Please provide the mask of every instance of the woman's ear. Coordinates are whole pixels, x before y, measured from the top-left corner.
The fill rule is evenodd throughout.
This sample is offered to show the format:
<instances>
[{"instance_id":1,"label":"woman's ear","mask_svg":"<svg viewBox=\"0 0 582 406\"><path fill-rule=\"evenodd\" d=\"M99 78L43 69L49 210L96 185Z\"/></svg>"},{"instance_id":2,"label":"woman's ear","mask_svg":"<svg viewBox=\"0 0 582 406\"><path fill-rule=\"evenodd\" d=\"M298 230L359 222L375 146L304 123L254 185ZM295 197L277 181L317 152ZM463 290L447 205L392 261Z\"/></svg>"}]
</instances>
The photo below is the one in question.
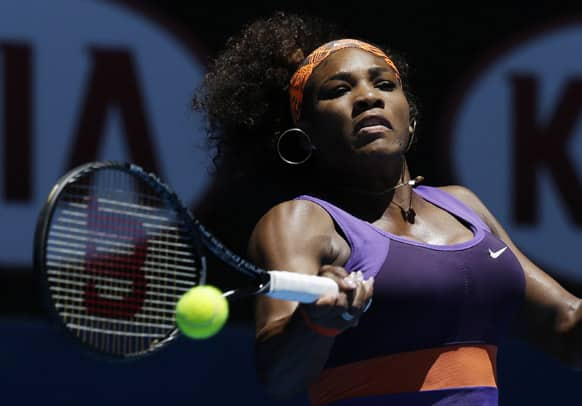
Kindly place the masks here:
<instances>
[{"instance_id":1,"label":"woman's ear","mask_svg":"<svg viewBox=\"0 0 582 406\"><path fill-rule=\"evenodd\" d=\"M414 134L416 127L416 120L414 119L412 119L409 125L409 134L412 135Z\"/></svg>"}]
</instances>

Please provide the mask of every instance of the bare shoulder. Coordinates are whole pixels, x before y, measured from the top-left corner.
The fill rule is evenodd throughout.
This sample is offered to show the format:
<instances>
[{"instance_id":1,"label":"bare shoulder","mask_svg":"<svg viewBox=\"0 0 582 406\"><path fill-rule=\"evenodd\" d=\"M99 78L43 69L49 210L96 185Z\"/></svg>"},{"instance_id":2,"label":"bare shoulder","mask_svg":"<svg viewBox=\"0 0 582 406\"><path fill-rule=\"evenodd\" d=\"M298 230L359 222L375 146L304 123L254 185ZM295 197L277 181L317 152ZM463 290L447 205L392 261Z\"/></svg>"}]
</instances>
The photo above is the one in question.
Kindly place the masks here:
<instances>
[{"instance_id":1,"label":"bare shoulder","mask_svg":"<svg viewBox=\"0 0 582 406\"><path fill-rule=\"evenodd\" d=\"M439 187L440 190L447 192L461 201L477 213L486 224L495 231L500 229L500 225L493 215L476 193L464 186L460 185L448 185Z\"/></svg>"},{"instance_id":2,"label":"bare shoulder","mask_svg":"<svg viewBox=\"0 0 582 406\"><path fill-rule=\"evenodd\" d=\"M448 185L439 187L439 189L444 191L452 195L474 209L480 206L484 206L482 202L479 198L473 191L466 187L461 185Z\"/></svg>"},{"instance_id":3,"label":"bare shoulder","mask_svg":"<svg viewBox=\"0 0 582 406\"><path fill-rule=\"evenodd\" d=\"M334 224L330 215L320 206L313 202L308 200L299 199L286 201L278 204L265 213L255 226L255 233L263 231L270 228L283 228L288 232L300 231L305 232L323 232L326 230L333 230Z\"/></svg>"},{"instance_id":4,"label":"bare shoulder","mask_svg":"<svg viewBox=\"0 0 582 406\"><path fill-rule=\"evenodd\" d=\"M464 186L460 185L446 185L438 188L450 194L458 199L464 203L472 209L488 224L492 218L492 216L486 206L476 193L470 189Z\"/></svg>"},{"instance_id":5,"label":"bare shoulder","mask_svg":"<svg viewBox=\"0 0 582 406\"><path fill-rule=\"evenodd\" d=\"M290 200L277 205L266 212L256 225L251 235L249 242L248 250L251 257L257 263L276 269L312 268L311 266L306 266L306 262L314 265L326 263L335 263L343 251L339 242L333 219L322 207L313 202L306 200Z\"/></svg>"}]
</instances>

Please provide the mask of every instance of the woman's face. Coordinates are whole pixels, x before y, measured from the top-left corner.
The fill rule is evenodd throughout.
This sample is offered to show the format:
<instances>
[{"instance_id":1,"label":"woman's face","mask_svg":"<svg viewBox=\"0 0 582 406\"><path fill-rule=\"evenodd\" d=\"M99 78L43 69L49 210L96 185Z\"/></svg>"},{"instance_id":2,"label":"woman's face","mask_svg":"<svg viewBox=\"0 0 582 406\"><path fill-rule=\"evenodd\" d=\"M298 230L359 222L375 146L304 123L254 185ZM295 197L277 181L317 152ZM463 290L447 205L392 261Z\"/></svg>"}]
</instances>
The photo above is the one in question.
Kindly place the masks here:
<instances>
[{"instance_id":1,"label":"woman's face","mask_svg":"<svg viewBox=\"0 0 582 406\"><path fill-rule=\"evenodd\" d=\"M330 56L315 69L309 81L306 91L305 119L299 125L304 127L312 137L323 165L342 172L357 167L385 164L389 156L399 156L405 152L409 141L409 106L401 85L395 73L381 58L358 48L346 48L336 52Z\"/></svg>"}]
</instances>

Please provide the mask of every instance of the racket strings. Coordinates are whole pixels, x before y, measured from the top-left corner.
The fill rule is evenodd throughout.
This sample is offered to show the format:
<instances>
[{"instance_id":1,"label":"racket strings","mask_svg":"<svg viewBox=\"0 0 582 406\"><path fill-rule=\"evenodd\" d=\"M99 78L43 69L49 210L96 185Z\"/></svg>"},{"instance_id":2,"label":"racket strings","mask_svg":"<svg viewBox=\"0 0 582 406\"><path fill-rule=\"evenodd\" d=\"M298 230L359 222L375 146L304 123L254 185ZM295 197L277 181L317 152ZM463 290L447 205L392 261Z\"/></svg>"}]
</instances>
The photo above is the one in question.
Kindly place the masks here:
<instances>
[{"instance_id":1,"label":"racket strings","mask_svg":"<svg viewBox=\"0 0 582 406\"><path fill-rule=\"evenodd\" d=\"M174 313L175 303L184 292L199 282L199 261L193 250L192 236L185 220L176 214L171 202L160 197L158 193L138 178L128 173L112 169L103 169L67 186L55 208L47 242L46 259L49 287L55 306L69 329L83 341L101 351L121 355L141 353L170 335L175 330Z\"/></svg>"}]
</instances>

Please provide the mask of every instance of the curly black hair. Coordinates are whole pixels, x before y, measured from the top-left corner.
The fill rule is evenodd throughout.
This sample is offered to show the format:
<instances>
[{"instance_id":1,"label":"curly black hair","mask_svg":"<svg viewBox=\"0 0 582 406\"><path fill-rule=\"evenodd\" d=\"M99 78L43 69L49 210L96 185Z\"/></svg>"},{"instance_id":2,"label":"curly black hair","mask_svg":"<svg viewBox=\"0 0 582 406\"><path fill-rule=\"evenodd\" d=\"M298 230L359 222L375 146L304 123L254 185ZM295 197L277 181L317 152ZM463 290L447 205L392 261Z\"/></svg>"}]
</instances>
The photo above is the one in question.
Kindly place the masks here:
<instances>
[{"instance_id":1,"label":"curly black hair","mask_svg":"<svg viewBox=\"0 0 582 406\"><path fill-rule=\"evenodd\" d=\"M289 80L305 56L323 43L343 37L337 26L318 17L305 16L277 11L269 17L256 20L246 25L241 32L228 40L224 50L213 60L201 85L196 91L192 100L193 110L206 112L208 142L215 149L214 162L216 168L227 167L240 174L273 170L281 164L274 149L277 134L294 126L290 114L288 87ZM408 66L403 57L378 44L374 44L386 51L399 70L404 90L410 105L410 118L416 120L418 116L417 104L408 84Z\"/></svg>"}]
</instances>

